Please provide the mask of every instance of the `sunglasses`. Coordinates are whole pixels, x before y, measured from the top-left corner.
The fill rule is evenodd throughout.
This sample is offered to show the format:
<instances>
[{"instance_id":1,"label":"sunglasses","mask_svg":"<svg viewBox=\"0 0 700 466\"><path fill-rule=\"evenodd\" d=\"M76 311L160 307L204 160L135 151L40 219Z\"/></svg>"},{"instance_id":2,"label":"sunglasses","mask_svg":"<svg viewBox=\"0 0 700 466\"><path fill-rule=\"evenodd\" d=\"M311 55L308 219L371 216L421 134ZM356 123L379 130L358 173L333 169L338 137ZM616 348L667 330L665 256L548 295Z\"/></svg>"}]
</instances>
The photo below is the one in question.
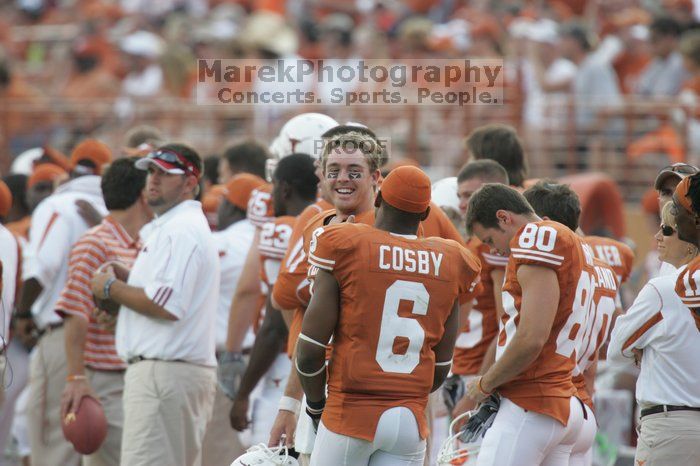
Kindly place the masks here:
<instances>
[{"instance_id":1,"label":"sunglasses","mask_svg":"<svg viewBox=\"0 0 700 466\"><path fill-rule=\"evenodd\" d=\"M662 224L660 225L661 231L663 236L667 237L671 236L675 233L675 229L668 225Z\"/></svg>"},{"instance_id":2,"label":"sunglasses","mask_svg":"<svg viewBox=\"0 0 700 466\"><path fill-rule=\"evenodd\" d=\"M171 150L157 150L147 155L148 158L161 160L174 165L178 168L182 169L186 174L191 174L199 178L199 171L197 167L183 156Z\"/></svg>"}]
</instances>

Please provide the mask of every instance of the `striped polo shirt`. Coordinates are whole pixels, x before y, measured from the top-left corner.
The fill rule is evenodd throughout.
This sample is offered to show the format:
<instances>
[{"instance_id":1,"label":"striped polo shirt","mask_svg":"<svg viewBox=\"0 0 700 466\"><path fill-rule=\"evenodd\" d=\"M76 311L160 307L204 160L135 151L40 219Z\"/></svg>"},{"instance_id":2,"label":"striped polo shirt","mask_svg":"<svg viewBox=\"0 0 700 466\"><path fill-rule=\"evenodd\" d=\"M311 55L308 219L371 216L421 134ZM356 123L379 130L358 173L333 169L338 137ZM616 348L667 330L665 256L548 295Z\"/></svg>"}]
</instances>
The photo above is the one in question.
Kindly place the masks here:
<instances>
[{"instance_id":1,"label":"striped polo shirt","mask_svg":"<svg viewBox=\"0 0 700 466\"><path fill-rule=\"evenodd\" d=\"M73 247L70 256L67 282L56 305L56 311L60 316L71 315L80 317L89 321L84 354L84 366L97 370L122 370L126 368L126 363L117 356L114 333L100 328L94 317L96 308L91 290L91 279L94 273L102 264L112 261L120 262L128 268L132 267L140 248L140 243L129 235L123 227L109 215L100 224L86 232Z\"/></svg>"}]
</instances>

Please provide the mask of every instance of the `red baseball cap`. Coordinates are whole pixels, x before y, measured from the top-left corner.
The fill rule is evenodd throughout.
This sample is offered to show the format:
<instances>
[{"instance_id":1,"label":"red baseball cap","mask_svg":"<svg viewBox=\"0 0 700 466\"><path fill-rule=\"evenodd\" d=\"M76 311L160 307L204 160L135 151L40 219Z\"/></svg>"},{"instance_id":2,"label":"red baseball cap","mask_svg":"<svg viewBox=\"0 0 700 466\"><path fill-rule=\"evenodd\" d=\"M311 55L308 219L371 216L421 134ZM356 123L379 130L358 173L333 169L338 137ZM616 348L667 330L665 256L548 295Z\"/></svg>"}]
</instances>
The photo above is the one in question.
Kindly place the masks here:
<instances>
[{"instance_id":1,"label":"red baseball cap","mask_svg":"<svg viewBox=\"0 0 700 466\"><path fill-rule=\"evenodd\" d=\"M151 152L146 156L136 161L135 167L142 170L147 170L149 165L154 165L167 174L192 175L199 179L200 175L200 171L198 167L184 156L171 149L158 149Z\"/></svg>"}]
</instances>

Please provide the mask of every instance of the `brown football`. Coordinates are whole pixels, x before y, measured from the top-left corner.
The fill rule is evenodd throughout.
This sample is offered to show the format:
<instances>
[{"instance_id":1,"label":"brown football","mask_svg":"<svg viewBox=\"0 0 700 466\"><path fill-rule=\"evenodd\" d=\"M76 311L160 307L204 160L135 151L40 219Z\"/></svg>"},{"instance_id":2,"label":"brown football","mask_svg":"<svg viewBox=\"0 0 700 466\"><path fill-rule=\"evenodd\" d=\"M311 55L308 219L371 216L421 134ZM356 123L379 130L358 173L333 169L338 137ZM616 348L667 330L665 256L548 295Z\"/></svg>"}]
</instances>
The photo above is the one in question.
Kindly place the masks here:
<instances>
[{"instance_id":1,"label":"brown football","mask_svg":"<svg viewBox=\"0 0 700 466\"><path fill-rule=\"evenodd\" d=\"M82 398L77 413L68 413L64 418L62 424L63 433L65 438L72 443L77 452L86 455L91 454L98 450L106 438L107 432L107 421L102 407L100 403L92 397L87 396Z\"/></svg>"}]
</instances>

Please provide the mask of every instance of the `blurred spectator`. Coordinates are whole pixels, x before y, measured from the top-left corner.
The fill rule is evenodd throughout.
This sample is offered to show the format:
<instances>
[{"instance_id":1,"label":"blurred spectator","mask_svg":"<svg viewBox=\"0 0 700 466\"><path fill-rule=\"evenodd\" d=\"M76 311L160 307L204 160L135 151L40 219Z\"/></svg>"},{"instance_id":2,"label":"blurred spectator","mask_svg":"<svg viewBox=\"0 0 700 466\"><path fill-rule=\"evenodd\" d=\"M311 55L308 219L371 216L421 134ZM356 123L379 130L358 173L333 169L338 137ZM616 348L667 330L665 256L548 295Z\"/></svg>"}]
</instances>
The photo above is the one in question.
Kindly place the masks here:
<instances>
[{"instance_id":1,"label":"blurred spectator","mask_svg":"<svg viewBox=\"0 0 700 466\"><path fill-rule=\"evenodd\" d=\"M573 96L576 107L575 114L576 128L583 139L597 122L597 118L600 110L617 106L621 103L621 96L617 79L611 66L607 63L596 60L592 53L593 47L589 33L583 26L571 23L562 28L560 45L564 56L577 65L578 69L573 84Z\"/></svg>"},{"instance_id":2,"label":"blurred spectator","mask_svg":"<svg viewBox=\"0 0 700 466\"><path fill-rule=\"evenodd\" d=\"M216 155L212 155L203 159L204 169L202 180L203 184L204 192L206 194L212 186L218 183L218 170L220 162L220 158Z\"/></svg>"},{"instance_id":3,"label":"blurred spectator","mask_svg":"<svg viewBox=\"0 0 700 466\"><path fill-rule=\"evenodd\" d=\"M644 70L639 78L636 88L636 93L649 97L668 97L677 95L680 91L682 83L686 77L682 57L678 50L678 41L681 35L682 27L677 21L669 17L659 17L654 20L649 28L650 33L649 40L654 58Z\"/></svg>"},{"instance_id":4,"label":"blurred spectator","mask_svg":"<svg viewBox=\"0 0 700 466\"><path fill-rule=\"evenodd\" d=\"M129 129L124 137L124 145L121 150L128 156L144 156L164 143L164 138L162 134L157 128L147 125L139 125Z\"/></svg>"},{"instance_id":5,"label":"blurred spectator","mask_svg":"<svg viewBox=\"0 0 700 466\"><path fill-rule=\"evenodd\" d=\"M126 57L128 72L122 83L122 92L124 96L139 97L151 97L160 93L163 85L163 72L157 61L163 52L164 46L162 39L153 33L145 31L136 31L121 40L120 46Z\"/></svg>"},{"instance_id":6,"label":"blurred spectator","mask_svg":"<svg viewBox=\"0 0 700 466\"><path fill-rule=\"evenodd\" d=\"M225 149L219 163L219 176L218 183L225 184L235 175L242 173L249 173L264 179L266 162L269 156L267 148L260 142L253 140L249 140L229 146Z\"/></svg>"},{"instance_id":7,"label":"blurred spectator","mask_svg":"<svg viewBox=\"0 0 700 466\"><path fill-rule=\"evenodd\" d=\"M89 99L94 100L111 99L117 96L119 91L119 82L113 74L102 66L100 53L100 49L94 44L90 43L88 38L76 41L73 47L72 54L73 67L69 80L63 88L59 91L59 95L68 99Z\"/></svg>"}]
</instances>

